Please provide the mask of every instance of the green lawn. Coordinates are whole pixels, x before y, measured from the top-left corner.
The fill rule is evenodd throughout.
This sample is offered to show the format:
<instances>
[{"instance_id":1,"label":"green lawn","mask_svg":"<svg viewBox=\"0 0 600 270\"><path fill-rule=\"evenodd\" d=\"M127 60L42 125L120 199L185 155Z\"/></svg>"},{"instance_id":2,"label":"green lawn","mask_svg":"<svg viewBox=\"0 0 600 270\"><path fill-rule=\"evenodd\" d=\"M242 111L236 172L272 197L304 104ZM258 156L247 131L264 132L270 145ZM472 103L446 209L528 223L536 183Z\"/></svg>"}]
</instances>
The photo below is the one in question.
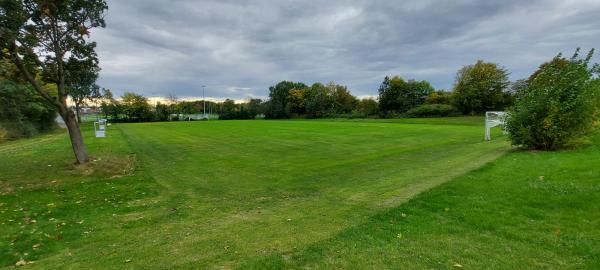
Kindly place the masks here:
<instances>
[{"instance_id":1,"label":"green lawn","mask_svg":"<svg viewBox=\"0 0 600 270\"><path fill-rule=\"evenodd\" d=\"M497 129L492 142L483 142L482 118L307 121L232 121L180 122L112 125L105 140L93 138L90 128L86 129L87 143L95 161L83 167L74 167L67 137L63 133L0 144L0 266L11 267L22 258L33 262L28 268L53 269L110 268L114 269L231 268L366 268L370 269L393 268L454 268L457 263L466 268L600 268L600 168L600 136L594 136L589 145L579 150L549 153L513 152Z\"/></svg>"}]
</instances>

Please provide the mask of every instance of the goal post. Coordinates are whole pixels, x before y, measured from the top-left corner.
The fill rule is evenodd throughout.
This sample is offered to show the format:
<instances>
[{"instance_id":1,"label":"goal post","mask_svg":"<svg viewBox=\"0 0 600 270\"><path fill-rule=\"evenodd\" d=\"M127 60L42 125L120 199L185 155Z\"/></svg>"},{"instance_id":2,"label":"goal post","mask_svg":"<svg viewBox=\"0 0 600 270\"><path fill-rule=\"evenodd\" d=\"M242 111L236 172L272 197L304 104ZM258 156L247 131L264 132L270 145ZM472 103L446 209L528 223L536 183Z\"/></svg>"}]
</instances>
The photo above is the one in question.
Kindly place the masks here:
<instances>
[{"instance_id":1,"label":"goal post","mask_svg":"<svg viewBox=\"0 0 600 270\"><path fill-rule=\"evenodd\" d=\"M485 115L485 140L487 141L491 140L491 130L493 127L500 126L500 125L504 126L506 117L506 112L500 111L487 111Z\"/></svg>"}]
</instances>

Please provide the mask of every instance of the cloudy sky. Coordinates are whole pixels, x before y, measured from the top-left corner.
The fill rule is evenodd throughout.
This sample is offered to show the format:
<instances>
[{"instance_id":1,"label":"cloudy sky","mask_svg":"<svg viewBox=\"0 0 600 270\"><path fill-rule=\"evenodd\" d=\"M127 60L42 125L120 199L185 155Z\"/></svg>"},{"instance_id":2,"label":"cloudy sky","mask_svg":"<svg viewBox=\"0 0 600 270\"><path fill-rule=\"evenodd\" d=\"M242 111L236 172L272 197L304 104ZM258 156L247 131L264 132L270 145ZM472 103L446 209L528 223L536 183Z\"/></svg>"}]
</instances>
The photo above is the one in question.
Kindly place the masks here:
<instances>
[{"instance_id":1,"label":"cloudy sky","mask_svg":"<svg viewBox=\"0 0 600 270\"><path fill-rule=\"evenodd\" d=\"M544 61L561 52L571 54L577 46L586 49L600 46L600 0L515 0L493 1L469 0L367 1L215 0L110 0L106 18L107 28L93 31L91 38L97 41L102 70L100 84L118 94L128 91L135 91L150 97L174 94L180 97L201 96L201 85L206 85L206 95L210 97L242 99L249 97L265 97L269 86L281 80L301 81L307 83L332 81L346 85L357 96L375 95L383 76L392 75L430 81L436 89L452 88L456 70L479 59L499 63L510 70L512 80L525 77Z\"/></svg>"}]
</instances>

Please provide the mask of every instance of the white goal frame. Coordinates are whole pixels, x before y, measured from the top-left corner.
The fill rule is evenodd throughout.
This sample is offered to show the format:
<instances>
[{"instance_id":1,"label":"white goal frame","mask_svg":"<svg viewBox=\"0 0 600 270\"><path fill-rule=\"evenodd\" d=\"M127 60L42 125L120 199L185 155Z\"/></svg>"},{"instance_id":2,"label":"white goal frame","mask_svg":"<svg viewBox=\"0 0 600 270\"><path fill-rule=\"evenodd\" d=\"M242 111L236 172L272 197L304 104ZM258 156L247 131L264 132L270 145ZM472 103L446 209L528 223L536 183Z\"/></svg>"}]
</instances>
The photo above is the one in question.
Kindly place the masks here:
<instances>
[{"instance_id":1,"label":"white goal frame","mask_svg":"<svg viewBox=\"0 0 600 270\"><path fill-rule=\"evenodd\" d=\"M491 140L491 128L498 126L504 126L505 124L506 116L506 112L500 111L487 111L485 115L485 140L487 141Z\"/></svg>"}]
</instances>

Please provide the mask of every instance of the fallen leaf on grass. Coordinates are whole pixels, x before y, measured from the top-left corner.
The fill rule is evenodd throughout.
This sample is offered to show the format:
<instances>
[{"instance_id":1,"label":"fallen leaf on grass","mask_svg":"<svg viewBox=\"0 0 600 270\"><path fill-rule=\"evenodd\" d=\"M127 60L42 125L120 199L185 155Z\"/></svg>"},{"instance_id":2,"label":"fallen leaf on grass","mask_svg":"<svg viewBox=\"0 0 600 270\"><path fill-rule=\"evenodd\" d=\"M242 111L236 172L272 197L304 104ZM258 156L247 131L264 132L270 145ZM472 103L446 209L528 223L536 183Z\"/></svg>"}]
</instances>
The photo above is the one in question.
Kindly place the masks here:
<instances>
[{"instance_id":1,"label":"fallen leaf on grass","mask_svg":"<svg viewBox=\"0 0 600 270\"><path fill-rule=\"evenodd\" d=\"M459 264L460 263L455 263L453 266L456 268L463 268L463 265Z\"/></svg>"},{"instance_id":2,"label":"fallen leaf on grass","mask_svg":"<svg viewBox=\"0 0 600 270\"><path fill-rule=\"evenodd\" d=\"M21 258L18 262L15 263L16 266L23 266L27 264L27 262L25 260Z\"/></svg>"},{"instance_id":3,"label":"fallen leaf on grass","mask_svg":"<svg viewBox=\"0 0 600 270\"><path fill-rule=\"evenodd\" d=\"M14 264L17 266L23 266L34 263L33 261L27 261L22 258Z\"/></svg>"}]
</instances>

